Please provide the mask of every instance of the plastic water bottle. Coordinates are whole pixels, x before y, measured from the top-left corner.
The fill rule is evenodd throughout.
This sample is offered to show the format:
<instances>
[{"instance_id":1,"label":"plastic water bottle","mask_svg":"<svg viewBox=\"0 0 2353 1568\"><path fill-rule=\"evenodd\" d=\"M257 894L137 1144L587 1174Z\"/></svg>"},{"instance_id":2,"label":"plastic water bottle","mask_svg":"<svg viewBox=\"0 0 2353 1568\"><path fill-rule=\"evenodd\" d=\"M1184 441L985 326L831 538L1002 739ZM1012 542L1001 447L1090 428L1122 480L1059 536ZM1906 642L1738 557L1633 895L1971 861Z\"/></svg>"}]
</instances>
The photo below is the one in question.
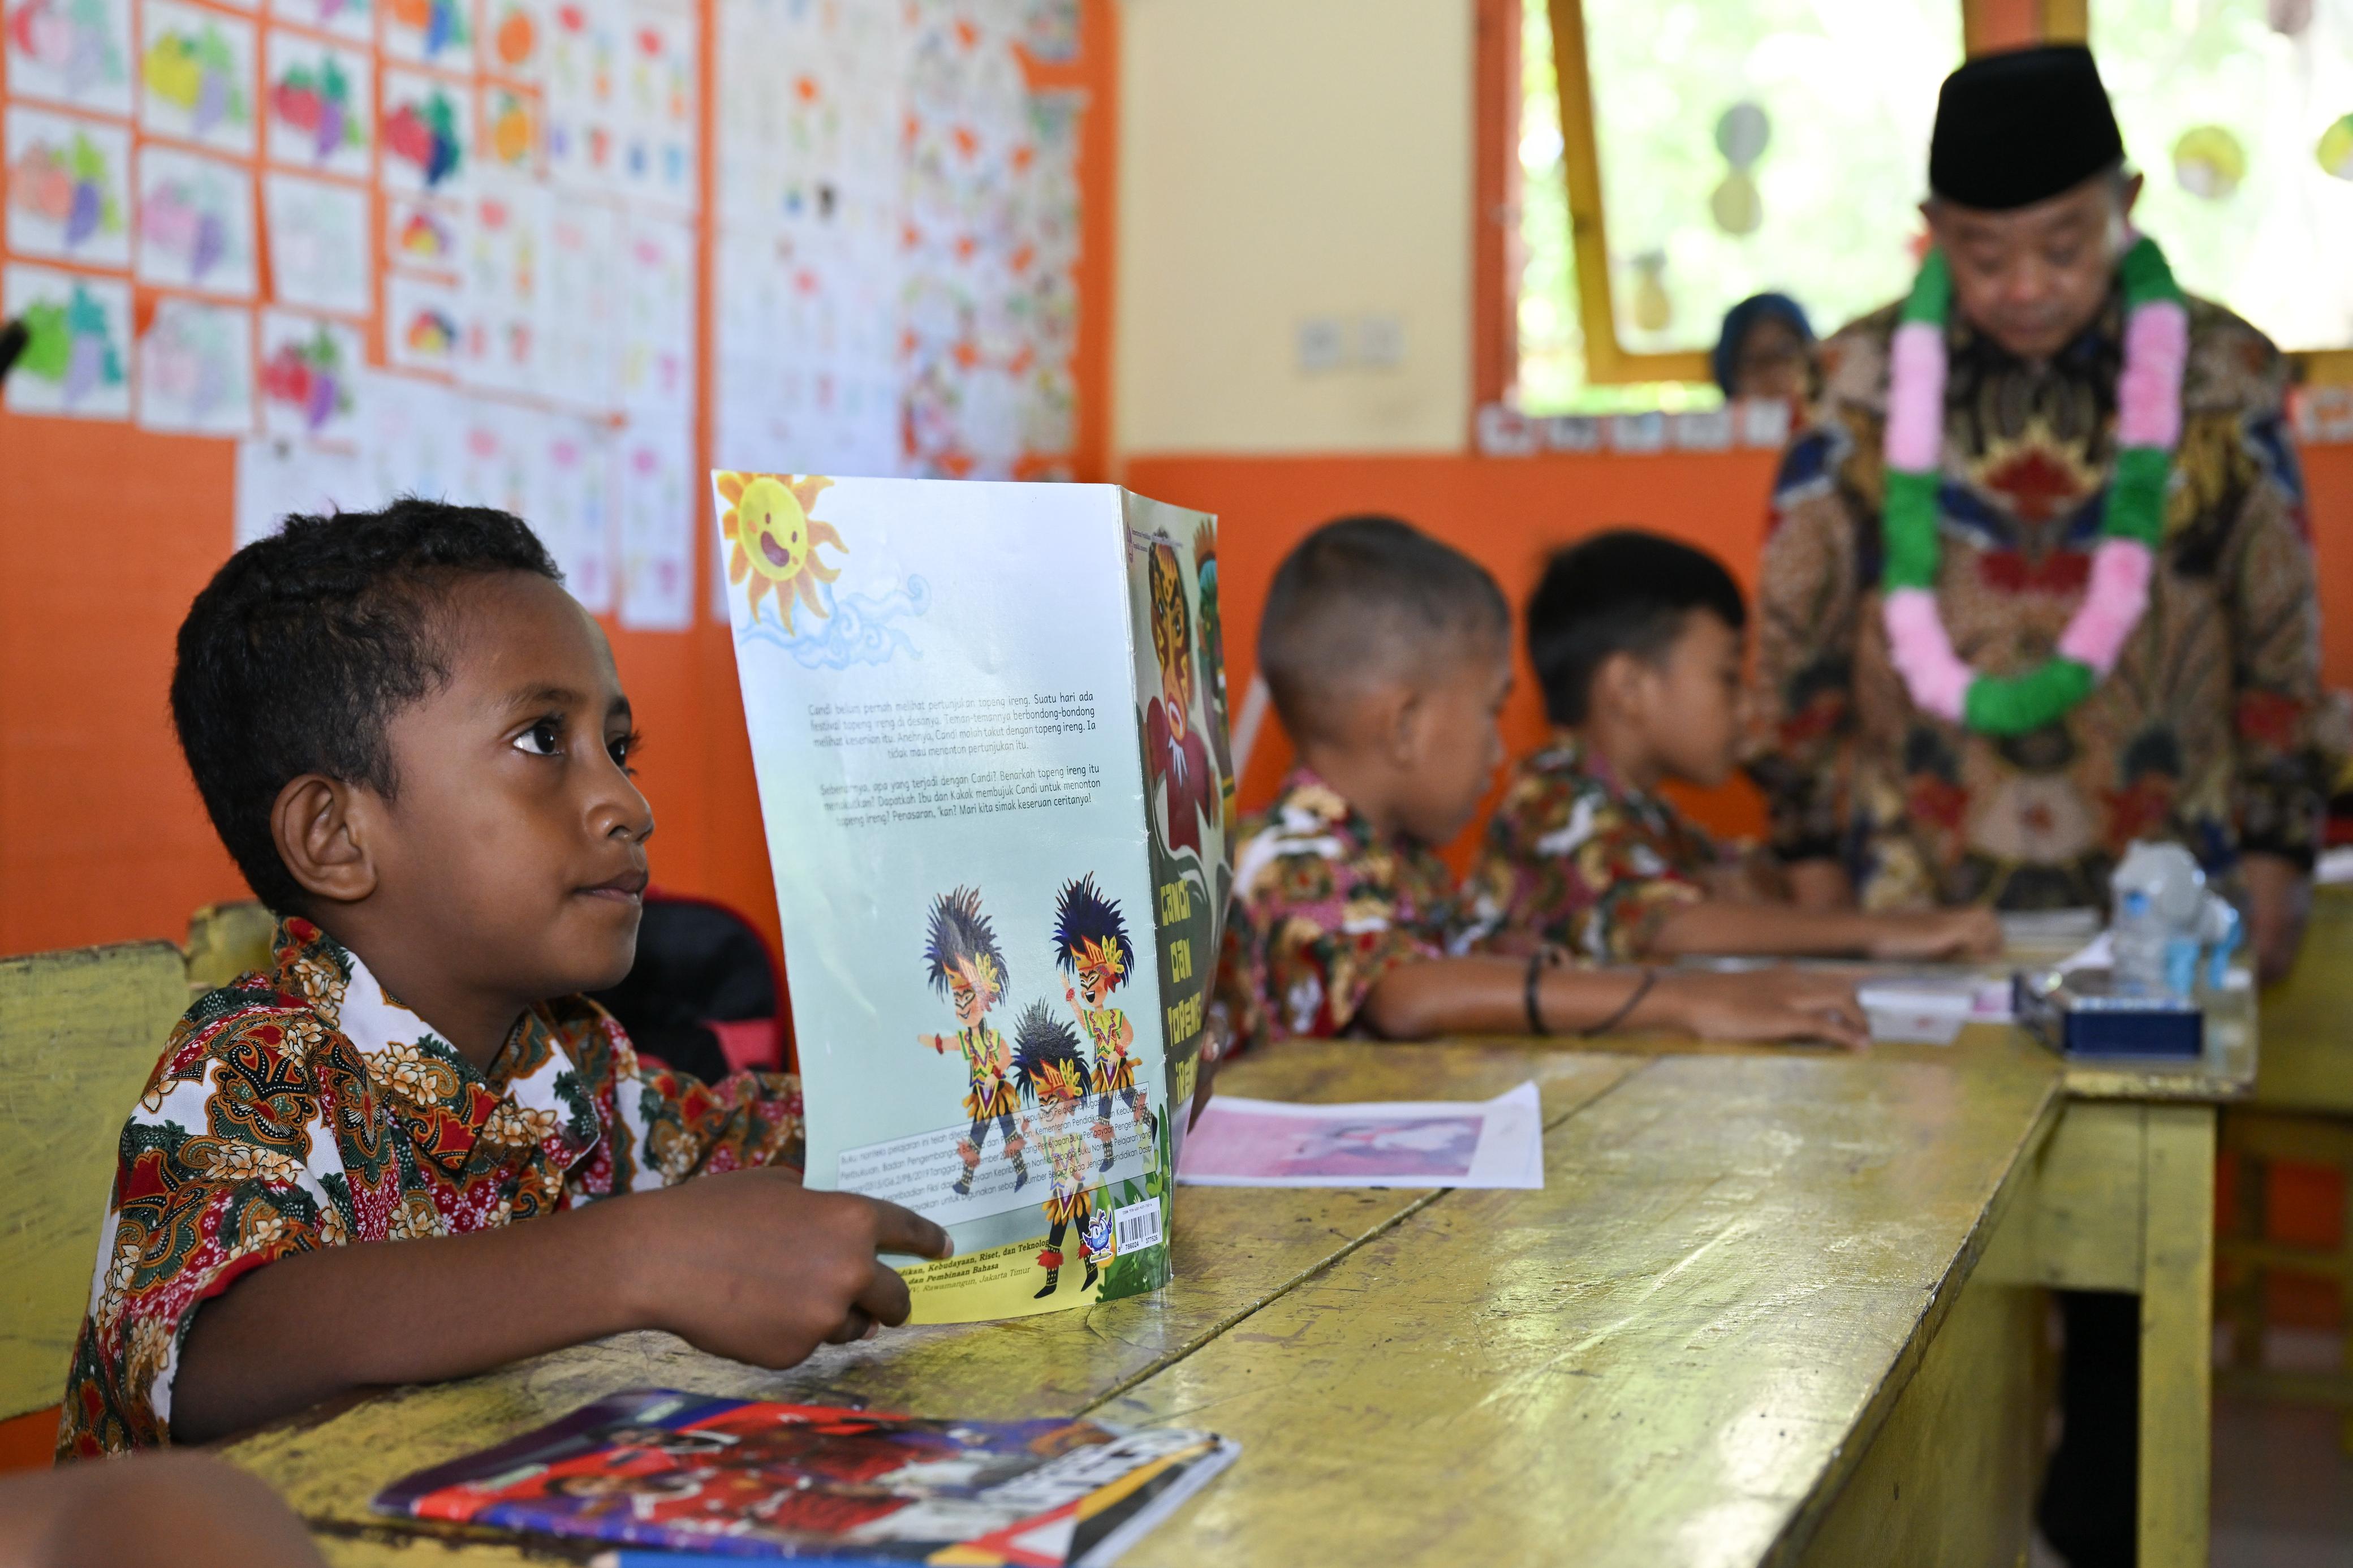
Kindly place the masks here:
<instances>
[{"instance_id":1,"label":"plastic water bottle","mask_svg":"<svg viewBox=\"0 0 2353 1568\"><path fill-rule=\"evenodd\" d=\"M2113 973L2117 990L2124 994L2186 996L2194 985L2201 921L2208 900L2203 873L2189 852L2179 844L2136 842L2111 877L2114 905L2111 931Z\"/></svg>"}]
</instances>

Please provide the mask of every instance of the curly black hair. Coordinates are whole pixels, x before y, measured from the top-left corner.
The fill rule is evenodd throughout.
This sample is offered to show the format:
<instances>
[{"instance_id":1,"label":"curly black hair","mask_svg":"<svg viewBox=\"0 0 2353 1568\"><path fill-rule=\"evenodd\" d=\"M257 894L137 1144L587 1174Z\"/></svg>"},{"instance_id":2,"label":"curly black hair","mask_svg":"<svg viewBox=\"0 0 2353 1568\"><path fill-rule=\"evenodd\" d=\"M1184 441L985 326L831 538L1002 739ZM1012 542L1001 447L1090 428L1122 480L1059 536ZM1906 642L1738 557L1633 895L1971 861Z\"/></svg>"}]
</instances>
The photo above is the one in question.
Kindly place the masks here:
<instances>
[{"instance_id":1,"label":"curly black hair","mask_svg":"<svg viewBox=\"0 0 2353 1568\"><path fill-rule=\"evenodd\" d=\"M1064 972L1074 972L1082 948L1091 942L1116 952L1123 972L1133 966L1134 953L1118 904L1102 894L1090 873L1063 886L1058 898L1054 940L1059 965Z\"/></svg>"},{"instance_id":2,"label":"curly black hair","mask_svg":"<svg viewBox=\"0 0 2353 1568\"><path fill-rule=\"evenodd\" d=\"M1036 1104L1058 1079L1064 1092L1060 1098L1075 1099L1083 1094L1090 1080L1090 1070L1074 1029L1042 1002L1032 1001L1016 1021L1014 1066L1023 1100Z\"/></svg>"},{"instance_id":3,"label":"curly black hair","mask_svg":"<svg viewBox=\"0 0 2353 1568\"><path fill-rule=\"evenodd\" d=\"M939 895L933 905L924 954L931 984L941 995L949 994L951 971L960 963L970 963L986 973L993 967L995 984L1000 996L1008 976L1005 961L988 918L981 911L977 889L960 887L949 893Z\"/></svg>"},{"instance_id":4,"label":"curly black hair","mask_svg":"<svg viewBox=\"0 0 2353 1568\"><path fill-rule=\"evenodd\" d=\"M190 772L218 834L258 899L275 910L305 914L309 900L277 852L270 821L279 793L294 778L315 773L392 796L398 784L385 733L392 716L446 684L451 674L436 612L452 583L465 577L521 571L561 582L554 562L525 522L503 511L403 497L377 511L287 517L282 531L239 549L197 595L179 629L171 697L174 721Z\"/></svg>"}]
</instances>

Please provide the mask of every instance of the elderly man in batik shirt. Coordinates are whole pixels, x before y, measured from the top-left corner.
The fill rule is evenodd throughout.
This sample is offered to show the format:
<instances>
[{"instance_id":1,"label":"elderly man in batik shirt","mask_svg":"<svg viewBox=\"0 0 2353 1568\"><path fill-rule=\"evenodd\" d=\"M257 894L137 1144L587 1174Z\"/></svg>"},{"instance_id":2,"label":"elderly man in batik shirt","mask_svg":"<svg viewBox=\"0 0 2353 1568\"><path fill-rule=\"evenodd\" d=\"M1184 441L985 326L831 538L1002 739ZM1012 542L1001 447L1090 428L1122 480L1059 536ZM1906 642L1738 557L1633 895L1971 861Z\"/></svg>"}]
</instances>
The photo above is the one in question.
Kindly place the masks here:
<instances>
[{"instance_id":1,"label":"elderly man in batik shirt","mask_svg":"<svg viewBox=\"0 0 2353 1568\"><path fill-rule=\"evenodd\" d=\"M2109 870L2134 839L2178 839L2245 899L2261 970L2277 975L2292 963L2338 725L2320 689L2318 612L2301 479L2282 413L2286 367L2263 334L2219 306L2178 295L2158 249L2128 228L2138 188L2090 52L2055 46L1972 60L1945 84L1932 143L1926 213L1935 247L1910 299L1852 324L1822 345L1816 414L1783 458L1759 586L1760 781L1772 803L1777 847L1802 899L1881 907L1977 902L2014 910L2105 905ZM2075 1568L2135 1561L2138 1310L2132 1296L2068 1292L2064 1430L2039 1513L2044 1533ZM2040 698L1998 679L2040 669Z\"/></svg>"},{"instance_id":2,"label":"elderly man in batik shirt","mask_svg":"<svg viewBox=\"0 0 2353 1568\"><path fill-rule=\"evenodd\" d=\"M2145 610L2105 675L2073 710L2023 733L1987 733L1923 710L1893 659L1880 605L1892 344L1903 307L1868 315L1822 344L1815 417L1788 448L1777 482L1759 585L1758 747L1751 770L1772 805L1775 846L1804 899L1883 908L1982 902L2006 910L2105 906L2109 871L2134 839L2178 839L2244 899L2261 970L2274 977L2293 961L2336 736L2319 683L2318 610L2301 476L2282 409L2288 368L2264 336L2219 305L2189 298L2179 426ZM1956 73L1940 104L1926 216L1951 270L1933 598L1957 656L1988 675L2015 674L2050 657L2084 599L2104 515L2115 500L2120 383L2128 381L2121 261L2137 190L2088 51L2053 47L1985 58Z\"/></svg>"}]
</instances>

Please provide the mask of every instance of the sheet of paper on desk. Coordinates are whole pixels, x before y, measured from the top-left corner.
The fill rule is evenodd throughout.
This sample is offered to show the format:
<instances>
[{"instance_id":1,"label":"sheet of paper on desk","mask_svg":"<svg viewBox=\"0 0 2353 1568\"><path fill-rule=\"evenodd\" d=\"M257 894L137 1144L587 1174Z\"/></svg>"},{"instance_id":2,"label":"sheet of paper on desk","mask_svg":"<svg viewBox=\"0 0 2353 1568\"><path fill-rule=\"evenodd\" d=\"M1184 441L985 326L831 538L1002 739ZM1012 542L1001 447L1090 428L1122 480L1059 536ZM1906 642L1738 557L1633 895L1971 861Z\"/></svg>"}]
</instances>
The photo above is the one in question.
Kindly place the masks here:
<instances>
[{"instance_id":1,"label":"sheet of paper on desk","mask_svg":"<svg viewBox=\"0 0 2353 1568\"><path fill-rule=\"evenodd\" d=\"M1866 982L1858 987L1857 998L1868 1015L1873 1042L1950 1045L1966 1024L1976 1023L2010 1023L2012 1018L2009 980L1962 973L1958 975L1892 975Z\"/></svg>"},{"instance_id":2,"label":"sheet of paper on desk","mask_svg":"<svg viewBox=\"0 0 2353 1568\"><path fill-rule=\"evenodd\" d=\"M1230 1186L1542 1188L1541 1111L1535 1085L1530 1081L1492 1100L1301 1104L1219 1096L1210 1102L1185 1142L1176 1175L1180 1184Z\"/></svg>"}]
</instances>

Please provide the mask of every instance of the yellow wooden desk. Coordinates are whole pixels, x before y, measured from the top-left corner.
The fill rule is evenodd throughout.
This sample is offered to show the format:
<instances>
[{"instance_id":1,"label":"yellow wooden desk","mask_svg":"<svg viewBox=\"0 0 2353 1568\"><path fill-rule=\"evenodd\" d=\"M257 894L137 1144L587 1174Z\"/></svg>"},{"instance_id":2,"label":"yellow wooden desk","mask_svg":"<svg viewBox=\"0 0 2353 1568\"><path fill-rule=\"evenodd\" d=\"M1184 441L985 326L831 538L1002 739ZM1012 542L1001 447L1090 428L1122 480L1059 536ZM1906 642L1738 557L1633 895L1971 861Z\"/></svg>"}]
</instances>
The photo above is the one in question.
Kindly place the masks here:
<instances>
[{"instance_id":1,"label":"yellow wooden desk","mask_svg":"<svg viewBox=\"0 0 2353 1568\"><path fill-rule=\"evenodd\" d=\"M2046 1176L2066 1096L2058 1062L1997 1030L1947 1049L1603 1056L1508 1046L1291 1046L1231 1068L1230 1091L1303 1099L1482 1097L1534 1076L1546 1095L1547 1187L1535 1193L1180 1190L1176 1284L1156 1297L1014 1323L910 1331L820 1354L776 1375L699 1355L663 1335L632 1335L455 1385L398 1391L247 1437L228 1452L281 1489L340 1563L517 1563L514 1543L392 1528L366 1513L366 1499L395 1476L512 1435L615 1388L652 1384L994 1416L1070 1411L1208 1426L1245 1443L1243 1461L1134 1552L1137 1563L1571 1560L1596 1563L2017 1563L2042 1451L2042 1236L2073 1234L2046 1223Z\"/></svg>"},{"instance_id":2,"label":"yellow wooden desk","mask_svg":"<svg viewBox=\"0 0 2353 1568\"><path fill-rule=\"evenodd\" d=\"M1990 1255L1989 1276L2008 1284L2134 1293L2141 1299L2139 1495L2139 1560L2146 1568L2196 1568L2207 1561L2210 1531L2216 1107L2247 1098L2255 1087L2259 1057L2255 993L2242 986L2209 1005L2206 1055L2198 1062L2174 1067L2063 1062L2018 1029L1972 1026L1951 1047L1878 1046L1868 1054L1876 1062L1945 1063L1971 1074L2024 1069L2054 1075L2062 1090L2048 1137L2033 1149L2013 1185L2011 1219ZM1591 1042L1591 1048L1653 1055L1831 1057L1827 1048L1764 1047L1639 1037Z\"/></svg>"}]
</instances>

